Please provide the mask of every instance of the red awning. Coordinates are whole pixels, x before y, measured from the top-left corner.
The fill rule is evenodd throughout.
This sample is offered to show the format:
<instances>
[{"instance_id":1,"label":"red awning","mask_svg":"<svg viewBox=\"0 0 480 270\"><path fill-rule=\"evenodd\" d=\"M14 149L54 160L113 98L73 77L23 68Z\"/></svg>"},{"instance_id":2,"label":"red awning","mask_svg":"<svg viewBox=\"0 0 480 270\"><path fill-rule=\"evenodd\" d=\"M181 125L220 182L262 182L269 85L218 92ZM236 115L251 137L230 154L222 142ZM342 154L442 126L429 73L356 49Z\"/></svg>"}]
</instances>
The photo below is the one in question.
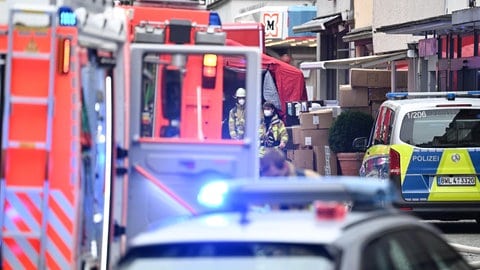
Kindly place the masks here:
<instances>
[{"instance_id":1,"label":"red awning","mask_svg":"<svg viewBox=\"0 0 480 270\"><path fill-rule=\"evenodd\" d=\"M286 102L297 101L305 101L308 99L303 72L298 68L266 54L262 54L262 69L270 71L275 81L282 106L281 111L286 113ZM226 65L230 67L241 68L245 66L243 59L231 57L231 58L226 59ZM227 39L226 44L228 46L245 46L234 40Z\"/></svg>"}]
</instances>

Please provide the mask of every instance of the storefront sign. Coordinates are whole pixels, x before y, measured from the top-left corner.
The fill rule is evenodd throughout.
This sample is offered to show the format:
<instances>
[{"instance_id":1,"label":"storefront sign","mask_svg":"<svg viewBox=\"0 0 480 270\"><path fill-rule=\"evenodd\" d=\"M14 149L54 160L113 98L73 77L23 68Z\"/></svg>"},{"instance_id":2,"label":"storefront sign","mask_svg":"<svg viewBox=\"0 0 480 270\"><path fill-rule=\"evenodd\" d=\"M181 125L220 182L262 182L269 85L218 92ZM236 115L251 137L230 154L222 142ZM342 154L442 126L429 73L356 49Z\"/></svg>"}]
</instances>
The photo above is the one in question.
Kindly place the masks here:
<instances>
[{"instance_id":1,"label":"storefront sign","mask_svg":"<svg viewBox=\"0 0 480 270\"><path fill-rule=\"evenodd\" d=\"M283 22L283 12L263 12L262 17L262 21L265 27L265 37L268 38L282 38Z\"/></svg>"}]
</instances>

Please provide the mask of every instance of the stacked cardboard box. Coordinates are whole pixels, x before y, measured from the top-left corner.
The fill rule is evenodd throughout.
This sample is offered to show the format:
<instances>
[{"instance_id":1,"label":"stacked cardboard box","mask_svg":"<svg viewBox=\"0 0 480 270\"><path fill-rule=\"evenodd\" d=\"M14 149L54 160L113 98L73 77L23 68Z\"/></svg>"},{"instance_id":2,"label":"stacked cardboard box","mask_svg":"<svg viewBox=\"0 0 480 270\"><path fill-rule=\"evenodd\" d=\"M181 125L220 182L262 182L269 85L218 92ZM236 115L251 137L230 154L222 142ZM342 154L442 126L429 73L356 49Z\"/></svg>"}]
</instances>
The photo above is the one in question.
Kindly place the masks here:
<instances>
[{"instance_id":1,"label":"stacked cardboard box","mask_svg":"<svg viewBox=\"0 0 480 270\"><path fill-rule=\"evenodd\" d=\"M363 111L369 113L374 117L376 116L379 107L382 102L386 100L386 93L391 91L391 70L378 70L353 68L350 71L350 85L339 85L339 103L342 109L353 109ZM408 71L396 71L395 76L396 81L395 83L397 90L407 88L408 80Z\"/></svg>"},{"instance_id":2,"label":"stacked cardboard box","mask_svg":"<svg viewBox=\"0 0 480 270\"><path fill-rule=\"evenodd\" d=\"M328 132L333 120L333 113L332 109L321 109L315 111L302 113L299 115L300 125L289 127L292 137L292 143L293 149L287 150L287 156L297 167L311 169L318 171L321 175L332 174L336 174L337 168L336 159L333 153L330 153L328 145Z\"/></svg>"},{"instance_id":3,"label":"stacked cardboard box","mask_svg":"<svg viewBox=\"0 0 480 270\"><path fill-rule=\"evenodd\" d=\"M379 107L382 102L386 100L386 94L390 92L390 88L375 88L357 87L353 87L350 85L339 85L339 103L343 110L353 109L371 114L374 118L376 115Z\"/></svg>"},{"instance_id":4,"label":"stacked cardboard box","mask_svg":"<svg viewBox=\"0 0 480 270\"><path fill-rule=\"evenodd\" d=\"M350 71L350 85L354 88L360 87L369 88L391 88L391 71L389 70L362 69L359 68L351 68ZM408 82L408 71L396 71L395 76L395 86L399 89L406 89Z\"/></svg>"}]
</instances>

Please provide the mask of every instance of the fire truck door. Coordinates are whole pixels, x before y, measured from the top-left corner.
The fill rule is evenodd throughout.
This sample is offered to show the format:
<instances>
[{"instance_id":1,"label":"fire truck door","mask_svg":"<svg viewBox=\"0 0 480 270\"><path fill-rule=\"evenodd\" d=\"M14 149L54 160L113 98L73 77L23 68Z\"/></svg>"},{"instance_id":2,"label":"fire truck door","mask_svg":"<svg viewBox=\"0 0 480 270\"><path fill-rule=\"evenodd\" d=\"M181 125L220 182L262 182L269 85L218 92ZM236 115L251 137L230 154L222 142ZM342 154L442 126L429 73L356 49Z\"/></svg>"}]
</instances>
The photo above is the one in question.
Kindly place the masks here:
<instances>
[{"instance_id":1,"label":"fire truck door","mask_svg":"<svg viewBox=\"0 0 480 270\"><path fill-rule=\"evenodd\" d=\"M144 44L131 44L131 88L129 108L130 116L129 136L130 138L129 155L128 201L126 232L129 239L144 230L166 220L183 215L191 215L203 211L196 201L196 194L200 187L208 181L221 179L244 178L255 180L258 173L258 147L257 133L258 129L260 104L260 91L254 91L260 88L260 50L252 47L231 47L207 45L184 46ZM246 61L245 87L252 90L247 95L245 112L246 124L245 131L246 137L242 140L221 139L187 138L143 137L141 129L142 109L142 81L145 76L143 70L147 61L148 55L153 53L158 55L171 54L182 54L186 56L193 55L215 54L224 57L240 57ZM182 115L181 120L193 125L209 120L203 118L202 91L222 91L222 90L203 88L201 81L197 87L197 97L196 108L190 111L191 115ZM184 72L199 72L201 66L197 69L188 69ZM161 93L160 89L156 89L156 93Z\"/></svg>"}]
</instances>

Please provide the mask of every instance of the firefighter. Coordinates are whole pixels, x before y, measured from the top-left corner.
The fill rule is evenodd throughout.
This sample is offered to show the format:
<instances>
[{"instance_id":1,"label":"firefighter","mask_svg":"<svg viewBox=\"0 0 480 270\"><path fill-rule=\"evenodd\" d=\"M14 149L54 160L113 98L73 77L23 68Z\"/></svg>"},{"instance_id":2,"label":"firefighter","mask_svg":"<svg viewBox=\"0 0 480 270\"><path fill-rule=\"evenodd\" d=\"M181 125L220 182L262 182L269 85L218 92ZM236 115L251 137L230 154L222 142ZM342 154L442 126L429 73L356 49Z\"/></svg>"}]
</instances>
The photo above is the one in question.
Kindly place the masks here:
<instances>
[{"instance_id":1,"label":"firefighter","mask_svg":"<svg viewBox=\"0 0 480 270\"><path fill-rule=\"evenodd\" d=\"M245 113L246 91L244 88L237 88L235 95L236 102L235 107L232 108L229 113L229 133L231 138L238 140L244 138L245 130Z\"/></svg>"},{"instance_id":2,"label":"firefighter","mask_svg":"<svg viewBox=\"0 0 480 270\"><path fill-rule=\"evenodd\" d=\"M260 147L259 151L260 157L264 155L266 148L278 148L282 150L284 149L289 139L288 135L287 130L283 121L279 118L277 110L273 103L267 101L263 105L263 113L259 130L260 142Z\"/></svg>"}]
</instances>

